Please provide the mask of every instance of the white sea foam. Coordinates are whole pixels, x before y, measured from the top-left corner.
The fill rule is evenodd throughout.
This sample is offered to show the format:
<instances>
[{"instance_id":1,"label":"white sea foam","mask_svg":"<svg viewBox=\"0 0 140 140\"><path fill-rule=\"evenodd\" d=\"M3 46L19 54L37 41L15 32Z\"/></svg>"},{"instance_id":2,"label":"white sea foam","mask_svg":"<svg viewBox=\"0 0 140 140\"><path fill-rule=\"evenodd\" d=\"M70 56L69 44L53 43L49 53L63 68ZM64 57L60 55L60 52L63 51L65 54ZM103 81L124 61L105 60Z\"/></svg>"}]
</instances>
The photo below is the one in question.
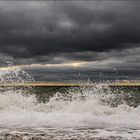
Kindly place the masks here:
<instances>
[{"instance_id":1,"label":"white sea foam","mask_svg":"<svg viewBox=\"0 0 140 140\"><path fill-rule=\"evenodd\" d=\"M69 93L72 95L64 98L58 95L50 99L49 102L43 103L38 103L37 99L36 99L35 95L27 96L23 95L20 93L13 93L9 91L10 92L6 93L0 94L0 126L16 126L14 125L27 127L30 126L60 126L64 127L75 126L86 126L90 125L100 127L112 127L125 128L140 129L140 107L135 108L129 106L125 104L118 105L117 107L112 107L106 103L102 103L101 100L112 96L114 95L106 95L106 97L102 97L101 93L74 93ZM88 92L87 89L86 92Z\"/></svg>"},{"instance_id":2,"label":"white sea foam","mask_svg":"<svg viewBox=\"0 0 140 140\"><path fill-rule=\"evenodd\" d=\"M105 91L100 84L95 87L83 88L74 89L70 90L68 94L64 95L58 93L53 97L50 98L48 102L44 103L39 103L35 95L30 95L22 94L22 91L9 90L1 92L0 97L0 126L4 128L8 128L33 127L38 128L57 127L61 128L70 127L74 128L75 127L81 127L86 126L101 130L98 134L99 136L112 135L116 135L115 131L127 129L128 130L136 130L138 131L133 131L133 135L140 138L140 133L138 130L140 130L140 106L134 108L130 106L125 103L120 104L116 106L112 106L111 103L116 101L115 96L107 87ZM126 131L125 137L130 137ZM105 130L107 129L113 130L111 132Z\"/></svg>"}]
</instances>

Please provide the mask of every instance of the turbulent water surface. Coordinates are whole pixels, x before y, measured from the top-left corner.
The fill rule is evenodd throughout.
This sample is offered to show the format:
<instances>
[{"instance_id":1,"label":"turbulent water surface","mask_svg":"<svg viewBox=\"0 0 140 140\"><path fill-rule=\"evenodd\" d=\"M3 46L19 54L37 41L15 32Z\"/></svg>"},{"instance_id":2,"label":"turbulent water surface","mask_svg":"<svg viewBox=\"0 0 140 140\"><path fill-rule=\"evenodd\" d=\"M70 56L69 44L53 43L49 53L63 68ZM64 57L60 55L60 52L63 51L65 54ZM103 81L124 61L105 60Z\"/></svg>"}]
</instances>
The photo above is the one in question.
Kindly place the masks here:
<instances>
[{"instance_id":1,"label":"turbulent water surface","mask_svg":"<svg viewBox=\"0 0 140 140\"><path fill-rule=\"evenodd\" d=\"M29 88L29 90L19 89L1 89L0 98L0 139L6 139L8 140L13 139L17 140L24 139L32 139L36 140L40 139L44 140L45 139L66 140L73 139L86 140L84 139L99 140L120 140L140 140L140 117L139 94L132 92L134 91L120 90L116 92L118 93L113 92L107 87L102 88L102 84L99 84L95 87L66 89L65 92L57 92L50 96L47 96L47 94L28 94L32 89L32 93L36 90ZM25 73L19 71L15 74L3 73L1 75L1 82L10 81L17 81L24 82L26 78L30 78L29 76L25 76ZM24 78L21 76L24 75Z\"/></svg>"}]
</instances>

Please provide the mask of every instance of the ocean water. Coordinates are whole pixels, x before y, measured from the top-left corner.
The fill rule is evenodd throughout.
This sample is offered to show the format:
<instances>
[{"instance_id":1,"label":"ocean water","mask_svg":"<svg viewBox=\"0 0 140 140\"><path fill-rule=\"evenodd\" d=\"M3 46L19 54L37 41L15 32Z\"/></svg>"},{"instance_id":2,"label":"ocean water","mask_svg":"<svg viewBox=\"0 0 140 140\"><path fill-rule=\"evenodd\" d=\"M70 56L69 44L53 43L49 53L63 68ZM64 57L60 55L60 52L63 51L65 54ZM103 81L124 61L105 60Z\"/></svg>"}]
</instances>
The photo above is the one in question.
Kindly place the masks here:
<instances>
[{"instance_id":1,"label":"ocean water","mask_svg":"<svg viewBox=\"0 0 140 140\"><path fill-rule=\"evenodd\" d=\"M9 140L75 140L136 140L140 140L140 109L139 102L140 98L139 91L135 91L127 89L119 89L111 90L108 86L104 87L99 83L95 86L85 87L62 89L60 90L54 89L54 93L52 89L50 94L48 89L42 92L42 89L32 89L31 87L19 89L13 88L1 88L0 91L0 139ZM32 81L34 79L26 72L19 70L12 71L0 71L0 79L1 83L12 83L17 82L24 83L28 81Z\"/></svg>"}]
</instances>

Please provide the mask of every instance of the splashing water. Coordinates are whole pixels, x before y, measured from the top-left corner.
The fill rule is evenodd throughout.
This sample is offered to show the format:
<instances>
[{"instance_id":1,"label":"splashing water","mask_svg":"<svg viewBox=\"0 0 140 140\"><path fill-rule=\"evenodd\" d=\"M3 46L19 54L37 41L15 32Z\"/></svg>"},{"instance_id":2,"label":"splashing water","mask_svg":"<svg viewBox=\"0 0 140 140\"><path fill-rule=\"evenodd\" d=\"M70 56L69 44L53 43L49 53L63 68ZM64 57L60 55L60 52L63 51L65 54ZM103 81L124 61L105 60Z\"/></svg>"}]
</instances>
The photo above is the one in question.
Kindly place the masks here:
<instances>
[{"instance_id":1,"label":"splashing water","mask_svg":"<svg viewBox=\"0 0 140 140\"><path fill-rule=\"evenodd\" d=\"M23 90L10 89L1 91L0 96L0 134L6 139L11 139L8 137L19 137L26 138L31 136L33 137L45 139L49 138L53 139L68 139L72 138L79 139L92 139L96 138L113 139L140 139L140 106L133 107L126 104L123 100L119 104L115 96L108 87L102 88L102 84L97 84L99 85L83 88L76 88L70 89L64 94L58 92L54 96L50 98L48 102L38 102L35 94L29 95L25 95ZM23 83L32 80L32 77L25 72L19 69L12 71L0 71L0 82L3 83L18 82ZM114 105L115 102L118 105ZM4 135L8 133L10 135Z\"/></svg>"}]
</instances>

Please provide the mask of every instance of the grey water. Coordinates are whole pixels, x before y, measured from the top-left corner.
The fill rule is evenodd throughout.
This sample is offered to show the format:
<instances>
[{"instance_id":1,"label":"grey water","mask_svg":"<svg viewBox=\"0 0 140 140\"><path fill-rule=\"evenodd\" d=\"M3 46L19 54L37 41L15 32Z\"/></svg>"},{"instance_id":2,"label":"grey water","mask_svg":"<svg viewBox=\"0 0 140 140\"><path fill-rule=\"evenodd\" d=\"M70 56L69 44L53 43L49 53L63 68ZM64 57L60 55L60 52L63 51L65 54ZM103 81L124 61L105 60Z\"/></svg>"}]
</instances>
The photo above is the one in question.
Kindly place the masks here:
<instances>
[{"instance_id":1,"label":"grey water","mask_svg":"<svg viewBox=\"0 0 140 140\"><path fill-rule=\"evenodd\" d=\"M60 89L52 87L53 88L37 88L15 89L17 88L0 89L0 139L5 140L71 140L113 140L140 140L140 94L139 89L111 89L107 86L103 88L101 83L99 83L95 86L74 88L62 88ZM28 79L33 80L26 72L19 70L18 71L6 72L1 72L1 82L19 82L24 83Z\"/></svg>"}]
</instances>

